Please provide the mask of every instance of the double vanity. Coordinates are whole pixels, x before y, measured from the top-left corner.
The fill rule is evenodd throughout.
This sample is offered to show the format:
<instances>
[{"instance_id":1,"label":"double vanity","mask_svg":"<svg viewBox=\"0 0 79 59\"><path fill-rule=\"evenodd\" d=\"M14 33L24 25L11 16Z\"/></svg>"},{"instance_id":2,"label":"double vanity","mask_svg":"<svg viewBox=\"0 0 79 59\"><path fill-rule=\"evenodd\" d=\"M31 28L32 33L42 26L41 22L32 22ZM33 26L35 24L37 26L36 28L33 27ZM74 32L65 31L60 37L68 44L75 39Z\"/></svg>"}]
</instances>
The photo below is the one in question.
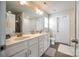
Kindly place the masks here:
<instances>
[{"instance_id":1,"label":"double vanity","mask_svg":"<svg viewBox=\"0 0 79 59\"><path fill-rule=\"evenodd\" d=\"M33 11L31 8L27 8L30 6L23 6L25 5L21 6L19 3L19 1L12 2L8 1L10 2L6 2L6 23L5 21L6 25L6 34L5 32L6 36L6 43L5 56L8 57L38 57L42 56L47 49L50 45L50 36L48 32L48 23L45 22L45 20L46 18L48 22L48 14L45 13L42 15L37 14L36 7L35 8ZM17 8L12 6L16 5L17 7Z\"/></svg>"},{"instance_id":2,"label":"double vanity","mask_svg":"<svg viewBox=\"0 0 79 59\"><path fill-rule=\"evenodd\" d=\"M50 37L49 33L43 32L45 33L41 33L29 34L23 34L22 36L18 37L17 36L11 37L11 38L6 40L6 50L5 51L6 57L39 57L43 55L43 54L47 49L50 45Z\"/></svg>"}]
</instances>

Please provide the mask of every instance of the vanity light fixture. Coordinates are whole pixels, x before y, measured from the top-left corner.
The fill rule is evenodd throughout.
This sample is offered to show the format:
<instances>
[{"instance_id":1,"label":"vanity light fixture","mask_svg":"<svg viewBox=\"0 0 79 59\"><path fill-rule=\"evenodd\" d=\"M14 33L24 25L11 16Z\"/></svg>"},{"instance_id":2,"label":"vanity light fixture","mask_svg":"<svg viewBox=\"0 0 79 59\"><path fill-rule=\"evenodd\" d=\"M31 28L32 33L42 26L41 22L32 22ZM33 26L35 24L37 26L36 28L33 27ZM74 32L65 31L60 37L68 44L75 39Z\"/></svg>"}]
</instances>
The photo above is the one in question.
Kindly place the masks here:
<instances>
[{"instance_id":1,"label":"vanity light fixture","mask_svg":"<svg viewBox=\"0 0 79 59\"><path fill-rule=\"evenodd\" d=\"M26 1L20 1L21 6L22 5L25 5L29 3Z\"/></svg>"},{"instance_id":2,"label":"vanity light fixture","mask_svg":"<svg viewBox=\"0 0 79 59\"><path fill-rule=\"evenodd\" d=\"M36 13L40 15L44 14L43 13L43 11L39 10L41 9L35 8ZM20 1L20 4L23 5L28 5L28 1ZM32 7L34 6L29 6Z\"/></svg>"},{"instance_id":3,"label":"vanity light fixture","mask_svg":"<svg viewBox=\"0 0 79 59\"><path fill-rule=\"evenodd\" d=\"M44 4L47 4L45 1Z\"/></svg>"},{"instance_id":4,"label":"vanity light fixture","mask_svg":"<svg viewBox=\"0 0 79 59\"><path fill-rule=\"evenodd\" d=\"M42 12L41 9L39 14L42 15L43 15L43 10Z\"/></svg>"},{"instance_id":5,"label":"vanity light fixture","mask_svg":"<svg viewBox=\"0 0 79 59\"><path fill-rule=\"evenodd\" d=\"M40 15L44 14L43 13L43 11L39 10L41 9L36 8L36 13Z\"/></svg>"}]
</instances>

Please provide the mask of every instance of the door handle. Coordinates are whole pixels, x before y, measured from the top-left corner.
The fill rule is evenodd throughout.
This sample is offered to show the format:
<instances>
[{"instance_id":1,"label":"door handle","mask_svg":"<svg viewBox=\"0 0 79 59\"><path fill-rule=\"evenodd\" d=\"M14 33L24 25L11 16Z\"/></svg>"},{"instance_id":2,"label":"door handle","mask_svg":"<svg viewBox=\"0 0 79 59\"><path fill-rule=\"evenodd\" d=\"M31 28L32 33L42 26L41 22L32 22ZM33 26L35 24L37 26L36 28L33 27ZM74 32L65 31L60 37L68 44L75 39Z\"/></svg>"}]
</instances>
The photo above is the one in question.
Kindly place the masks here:
<instances>
[{"instance_id":1,"label":"door handle","mask_svg":"<svg viewBox=\"0 0 79 59\"><path fill-rule=\"evenodd\" d=\"M28 57L27 52L25 52L26 57Z\"/></svg>"},{"instance_id":2,"label":"door handle","mask_svg":"<svg viewBox=\"0 0 79 59\"><path fill-rule=\"evenodd\" d=\"M73 39L72 42L78 44L78 40Z\"/></svg>"}]
</instances>

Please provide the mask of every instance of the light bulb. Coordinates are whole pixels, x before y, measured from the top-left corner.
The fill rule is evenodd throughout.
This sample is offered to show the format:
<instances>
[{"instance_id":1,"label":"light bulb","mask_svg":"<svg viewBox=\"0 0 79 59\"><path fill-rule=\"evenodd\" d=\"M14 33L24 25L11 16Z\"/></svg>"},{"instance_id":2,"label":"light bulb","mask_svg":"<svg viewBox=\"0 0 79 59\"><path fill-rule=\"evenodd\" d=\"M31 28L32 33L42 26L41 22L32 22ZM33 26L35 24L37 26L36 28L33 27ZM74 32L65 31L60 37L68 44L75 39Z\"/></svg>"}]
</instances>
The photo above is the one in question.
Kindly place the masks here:
<instances>
[{"instance_id":1,"label":"light bulb","mask_svg":"<svg viewBox=\"0 0 79 59\"><path fill-rule=\"evenodd\" d=\"M41 16L43 13L43 11L42 11L39 12Z\"/></svg>"},{"instance_id":2,"label":"light bulb","mask_svg":"<svg viewBox=\"0 0 79 59\"><path fill-rule=\"evenodd\" d=\"M43 11L39 10L41 9L36 8L36 13L40 15L44 14L43 13Z\"/></svg>"},{"instance_id":3,"label":"light bulb","mask_svg":"<svg viewBox=\"0 0 79 59\"><path fill-rule=\"evenodd\" d=\"M28 2L26 1L20 1L21 6L22 5L24 5Z\"/></svg>"}]
</instances>

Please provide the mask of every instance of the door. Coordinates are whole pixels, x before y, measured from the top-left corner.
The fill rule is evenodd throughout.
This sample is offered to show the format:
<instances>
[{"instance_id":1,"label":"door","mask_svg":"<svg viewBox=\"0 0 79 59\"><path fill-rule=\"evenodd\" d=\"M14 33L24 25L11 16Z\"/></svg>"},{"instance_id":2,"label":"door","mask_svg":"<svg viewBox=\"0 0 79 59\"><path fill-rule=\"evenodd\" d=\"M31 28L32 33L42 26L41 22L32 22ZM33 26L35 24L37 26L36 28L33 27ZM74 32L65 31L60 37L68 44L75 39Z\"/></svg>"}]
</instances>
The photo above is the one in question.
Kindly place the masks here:
<instances>
[{"instance_id":1,"label":"door","mask_svg":"<svg viewBox=\"0 0 79 59\"><path fill-rule=\"evenodd\" d=\"M56 41L59 42L67 44L69 44L69 20L67 15L63 15L65 16L61 16L57 17L57 30L56 37Z\"/></svg>"},{"instance_id":2,"label":"door","mask_svg":"<svg viewBox=\"0 0 79 59\"><path fill-rule=\"evenodd\" d=\"M5 42L5 22L6 18L5 20L6 10L6 2L4 1L0 1L0 57L5 56L4 54Z\"/></svg>"}]
</instances>

